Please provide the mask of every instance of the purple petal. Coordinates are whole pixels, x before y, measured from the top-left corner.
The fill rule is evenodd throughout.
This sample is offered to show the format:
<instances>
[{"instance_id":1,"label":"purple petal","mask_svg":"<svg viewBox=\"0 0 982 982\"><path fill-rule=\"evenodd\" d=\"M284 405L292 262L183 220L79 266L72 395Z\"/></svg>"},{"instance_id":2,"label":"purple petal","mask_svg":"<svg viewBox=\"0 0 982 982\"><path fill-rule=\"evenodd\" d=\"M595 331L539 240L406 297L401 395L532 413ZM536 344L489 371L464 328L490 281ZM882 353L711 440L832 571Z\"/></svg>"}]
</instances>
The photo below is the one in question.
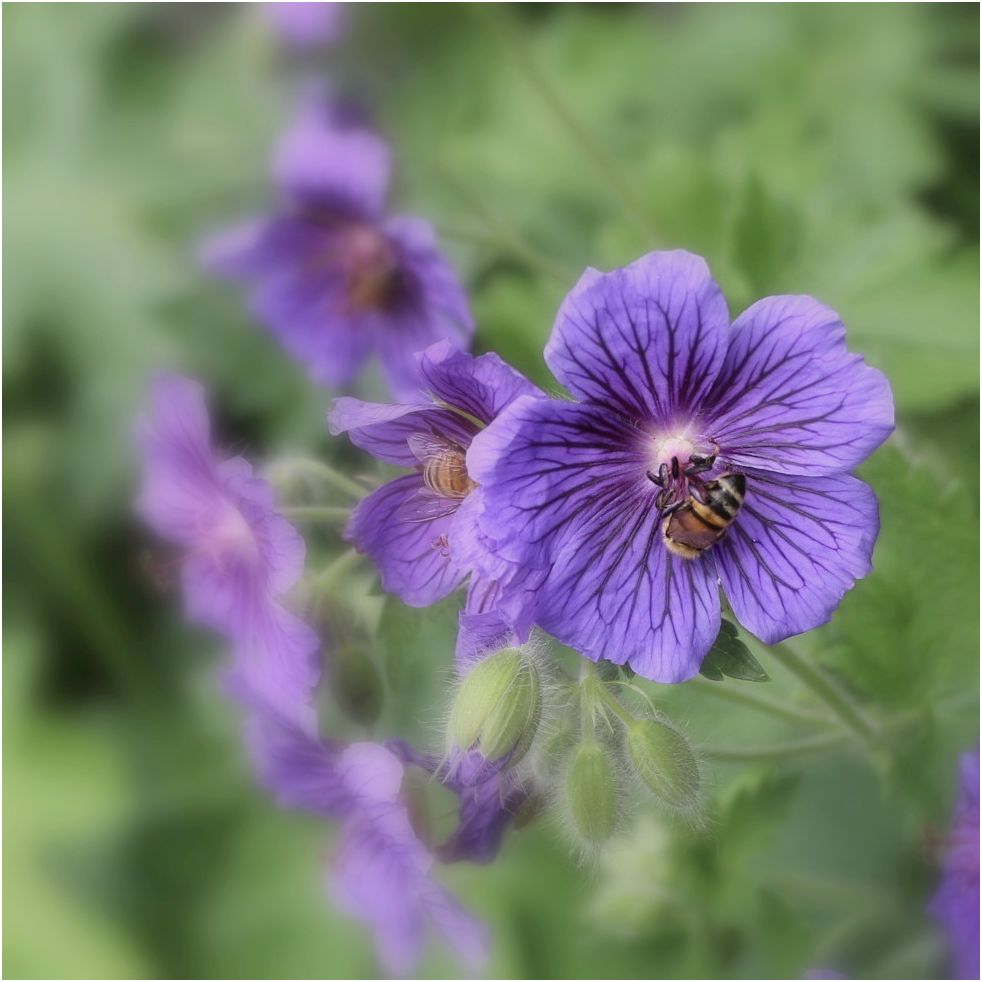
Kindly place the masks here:
<instances>
[{"instance_id":1,"label":"purple petal","mask_svg":"<svg viewBox=\"0 0 982 982\"><path fill-rule=\"evenodd\" d=\"M518 638L503 615L497 611L489 611L481 613L471 613L461 612L459 616L459 628L455 651L455 661L458 668L465 669L477 661L502 648L514 646L518 643Z\"/></svg>"},{"instance_id":2,"label":"purple petal","mask_svg":"<svg viewBox=\"0 0 982 982\"><path fill-rule=\"evenodd\" d=\"M871 571L870 558L879 529L877 498L866 484L848 475L813 478L786 478L777 474L748 474L746 500L733 526L713 549L724 590L738 620L765 643L774 643L824 624L855 581Z\"/></svg>"},{"instance_id":3,"label":"purple petal","mask_svg":"<svg viewBox=\"0 0 982 982\"><path fill-rule=\"evenodd\" d=\"M345 113L322 94L305 93L292 124L282 137L275 153L273 167L274 181L290 199L302 207L323 209L331 213L370 219L381 214L390 179L391 154L388 144L369 126Z\"/></svg>"},{"instance_id":4,"label":"purple petal","mask_svg":"<svg viewBox=\"0 0 982 982\"><path fill-rule=\"evenodd\" d=\"M420 474L411 474L397 479L374 491L359 503L352 513L345 536L358 550L371 556L379 571L383 589L398 596L410 606L429 606L446 596L462 583L465 573L450 558L447 545L454 503L434 498L426 489Z\"/></svg>"},{"instance_id":5,"label":"purple petal","mask_svg":"<svg viewBox=\"0 0 982 982\"><path fill-rule=\"evenodd\" d=\"M418 434L442 436L464 447L468 446L477 428L457 414L428 404L396 405L370 403L348 397L336 399L328 416L328 425L332 436L347 432L352 443L383 461L406 467L417 467L420 462L408 444L409 438Z\"/></svg>"},{"instance_id":6,"label":"purple petal","mask_svg":"<svg viewBox=\"0 0 982 982\"><path fill-rule=\"evenodd\" d=\"M233 640L235 667L232 671L241 677L244 684L257 693L282 718L288 720L304 732L316 732L316 714L311 704L320 673L319 657L320 641L316 633L301 620L278 604L269 601L257 610L241 612L242 622L235 629Z\"/></svg>"},{"instance_id":7,"label":"purple petal","mask_svg":"<svg viewBox=\"0 0 982 982\"><path fill-rule=\"evenodd\" d=\"M587 526L562 549L537 595L536 622L562 642L594 661L602 659L630 666L638 675L663 683L678 683L696 675L719 630L720 613L715 565L709 555L689 561L670 554L662 543L660 514L649 499L626 497L610 505L605 516Z\"/></svg>"},{"instance_id":8,"label":"purple petal","mask_svg":"<svg viewBox=\"0 0 982 982\"><path fill-rule=\"evenodd\" d=\"M217 462L210 446L210 428L203 388L197 383L181 376L159 375L152 381L149 411L142 417L137 427L137 439L143 454L143 478L136 505L137 513L158 534L178 544L193 545L201 537L199 515L214 512L223 506Z\"/></svg>"},{"instance_id":9,"label":"purple petal","mask_svg":"<svg viewBox=\"0 0 982 982\"><path fill-rule=\"evenodd\" d=\"M275 492L266 480L254 474L251 464L239 456L223 462L219 469L225 491L234 502L249 526L262 559L266 585L270 592L277 596L283 595L295 585L303 574L306 552L305 542L296 528L278 513Z\"/></svg>"},{"instance_id":10,"label":"purple petal","mask_svg":"<svg viewBox=\"0 0 982 982\"><path fill-rule=\"evenodd\" d=\"M438 854L445 862L465 860L477 863L489 863L499 852L504 833L528 798L528 793L514 773L488 761L478 751L471 751L463 754L449 766L449 770L440 774L441 782L459 795L460 803L457 828L448 840L440 846Z\"/></svg>"},{"instance_id":11,"label":"purple petal","mask_svg":"<svg viewBox=\"0 0 982 982\"><path fill-rule=\"evenodd\" d=\"M340 271L320 264L315 267L308 263L299 263L261 281L251 299L252 314L276 335L284 347L294 358L307 365L314 381L330 387L346 384L354 377L372 350L377 334L377 315L354 314L349 308Z\"/></svg>"},{"instance_id":12,"label":"purple petal","mask_svg":"<svg viewBox=\"0 0 982 982\"><path fill-rule=\"evenodd\" d=\"M675 682L693 676L715 638L720 619L714 566L710 556L689 562L669 555L663 544L655 488L646 476L645 436L620 417L598 407L525 397L518 400L474 439L467 458L469 472L480 484L484 504L477 521L500 554L524 569L550 569L536 594L535 619L543 628L588 657L629 664L638 673L658 681Z\"/></svg>"},{"instance_id":13,"label":"purple petal","mask_svg":"<svg viewBox=\"0 0 982 982\"><path fill-rule=\"evenodd\" d=\"M397 255L403 286L403 294L388 312L386 319L379 324L378 351L384 376L394 396L401 401L412 401L420 395L420 382L416 354L434 343L446 339L456 348L466 348L475 329L466 293L454 269L439 249L431 226L422 219L406 216L399 216L387 220L381 228Z\"/></svg>"},{"instance_id":14,"label":"purple petal","mask_svg":"<svg viewBox=\"0 0 982 982\"><path fill-rule=\"evenodd\" d=\"M710 398L706 432L720 445L724 458L738 466L792 474L820 475L847 471L865 459L893 431L894 413L891 391L885 376L845 349L845 327L835 312L808 296L777 296L758 301L736 320L725 363Z\"/></svg>"},{"instance_id":15,"label":"purple petal","mask_svg":"<svg viewBox=\"0 0 982 982\"><path fill-rule=\"evenodd\" d=\"M979 977L980 926L979 835L979 754L977 750L961 756L959 796L943 862L942 882L928 908L933 917L942 925L947 936L951 958L952 979L973 979Z\"/></svg>"},{"instance_id":16,"label":"purple petal","mask_svg":"<svg viewBox=\"0 0 982 982\"><path fill-rule=\"evenodd\" d=\"M202 266L210 272L232 279L251 279L275 273L304 262L305 258L317 253L324 246L325 230L298 217L274 216L256 218L216 234L205 241L198 250L198 258Z\"/></svg>"},{"instance_id":17,"label":"purple petal","mask_svg":"<svg viewBox=\"0 0 982 982\"><path fill-rule=\"evenodd\" d=\"M297 49L306 49L320 47L336 41L340 35L344 12L343 4L339 2L277 2L264 5L267 16L274 29L285 43Z\"/></svg>"},{"instance_id":18,"label":"purple petal","mask_svg":"<svg viewBox=\"0 0 982 982\"><path fill-rule=\"evenodd\" d=\"M563 302L545 352L546 360L556 377L573 393L585 401L607 406L634 419L650 420L669 426L691 419L718 374L726 350L729 319L726 303L703 259L683 251L650 253L627 267L604 274L589 268Z\"/></svg>"},{"instance_id":19,"label":"purple petal","mask_svg":"<svg viewBox=\"0 0 982 982\"><path fill-rule=\"evenodd\" d=\"M456 349L449 341L444 340L432 345L419 355L419 370L423 386L435 400L464 411L486 424L491 422L503 409L520 396L544 396L544 393L494 353L473 357Z\"/></svg>"},{"instance_id":20,"label":"purple petal","mask_svg":"<svg viewBox=\"0 0 982 982\"><path fill-rule=\"evenodd\" d=\"M654 501L654 487L645 475L647 462L641 433L627 421L599 407L522 396L474 438L467 455L468 473L480 484L484 504L477 521L500 556L524 567L548 566L565 537L606 520L612 507L636 508L638 496Z\"/></svg>"},{"instance_id":21,"label":"purple petal","mask_svg":"<svg viewBox=\"0 0 982 982\"><path fill-rule=\"evenodd\" d=\"M273 710L240 675L232 679L231 690L238 700L257 712L247 723L245 733L246 742L259 782L274 795L281 807L301 809L332 819L342 819L350 813L352 806L351 796L341 776L339 765L342 749L341 745L329 744L304 731L293 727Z\"/></svg>"}]
</instances>

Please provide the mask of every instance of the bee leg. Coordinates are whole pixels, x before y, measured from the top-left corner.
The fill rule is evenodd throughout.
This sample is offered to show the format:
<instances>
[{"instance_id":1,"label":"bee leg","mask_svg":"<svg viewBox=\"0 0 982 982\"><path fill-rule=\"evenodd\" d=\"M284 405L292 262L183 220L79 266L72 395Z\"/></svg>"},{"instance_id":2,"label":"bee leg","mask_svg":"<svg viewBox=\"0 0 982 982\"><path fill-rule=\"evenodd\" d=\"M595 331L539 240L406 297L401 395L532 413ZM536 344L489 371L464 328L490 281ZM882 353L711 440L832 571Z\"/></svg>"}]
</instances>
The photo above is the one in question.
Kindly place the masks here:
<instances>
[{"instance_id":1,"label":"bee leg","mask_svg":"<svg viewBox=\"0 0 982 982\"><path fill-rule=\"evenodd\" d=\"M685 473L685 477L692 477L701 473L711 470L715 462L717 454L715 452L707 456L702 456L694 455L690 457L690 464Z\"/></svg>"},{"instance_id":2,"label":"bee leg","mask_svg":"<svg viewBox=\"0 0 982 982\"><path fill-rule=\"evenodd\" d=\"M706 497L705 484L701 479L694 475L689 475L689 490L691 495L701 503L706 503Z\"/></svg>"},{"instance_id":3,"label":"bee leg","mask_svg":"<svg viewBox=\"0 0 982 982\"><path fill-rule=\"evenodd\" d=\"M671 515L682 507L687 502L683 501L679 501L667 507L663 507L659 501L658 506L662 509L662 513L661 518L663 519Z\"/></svg>"},{"instance_id":4,"label":"bee leg","mask_svg":"<svg viewBox=\"0 0 982 982\"><path fill-rule=\"evenodd\" d=\"M646 472L646 476L657 486L663 488L667 487L668 475L668 466L664 463L660 465L657 476L650 470Z\"/></svg>"}]
</instances>

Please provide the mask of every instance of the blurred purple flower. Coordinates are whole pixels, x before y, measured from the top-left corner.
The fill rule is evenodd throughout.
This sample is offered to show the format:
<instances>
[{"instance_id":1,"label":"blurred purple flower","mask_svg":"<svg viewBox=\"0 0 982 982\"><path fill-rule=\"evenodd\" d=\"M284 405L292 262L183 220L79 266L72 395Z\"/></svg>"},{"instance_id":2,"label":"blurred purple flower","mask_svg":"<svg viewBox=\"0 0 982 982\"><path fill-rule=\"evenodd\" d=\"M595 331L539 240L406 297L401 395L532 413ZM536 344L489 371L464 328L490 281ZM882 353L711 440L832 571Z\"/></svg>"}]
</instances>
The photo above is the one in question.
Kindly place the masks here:
<instances>
[{"instance_id":1,"label":"blurred purple flower","mask_svg":"<svg viewBox=\"0 0 982 982\"><path fill-rule=\"evenodd\" d=\"M460 802L457 827L450 838L439 847L439 857L448 862L463 860L479 863L491 862L500 849L503 835L530 797L529 788L520 776L507 766L507 759L493 762L486 760L476 749L460 754L443 766L439 774L441 782L457 794Z\"/></svg>"},{"instance_id":2,"label":"blurred purple flower","mask_svg":"<svg viewBox=\"0 0 982 982\"><path fill-rule=\"evenodd\" d=\"M341 33L344 15L344 4L339 2L281 2L264 4L265 12L272 26L285 44L297 49L309 49L329 45L338 39Z\"/></svg>"},{"instance_id":3,"label":"blurred purple flower","mask_svg":"<svg viewBox=\"0 0 982 982\"><path fill-rule=\"evenodd\" d=\"M530 786L508 766L508 760L489 761L476 750L457 752L448 760L420 753L402 740L390 740L385 744L404 764L416 766L434 776L459 798L458 824L453 832L436 850L438 857L445 862L467 861L475 863L487 863L494 859L500 849L504 833L531 796Z\"/></svg>"},{"instance_id":4,"label":"blurred purple flower","mask_svg":"<svg viewBox=\"0 0 982 982\"><path fill-rule=\"evenodd\" d=\"M930 911L947 933L952 959L953 979L977 979L979 975L980 929L980 890L979 867L980 843L980 815L979 796L980 762L979 751L963 754L960 761L960 790L944 859L944 870L941 885L930 906Z\"/></svg>"},{"instance_id":5,"label":"blurred purple flower","mask_svg":"<svg viewBox=\"0 0 982 982\"><path fill-rule=\"evenodd\" d=\"M322 94L306 94L296 119L280 141L274 160L274 181L285 199L277 214L252 221L207 242L201 257L212 272L252 283L251 307L256 318L268 327L293 356L308 365L313 378L326 387L350 383L370 355L377 355L388 384L397 397L408 397L416 391L415 353L438 339L449 338L458 347L466 347L474 328L465 292L446 258L438 250L433 228L422 219L404 216L387 217L383 210L390 177L391 157L387 143L359 117L328 102Z\"/></svg>"},{"instance_id":6,"label":"blurred purple flower","mask_svg":"<svg viewBox=\"0 0 982 982\"><path fill-rule=\"evenodd\" d=\"M432 345L418 357L418 387L430 398L400 405L371 404L350 398L337 399L328 419L332 434L348 433L353 443L384 462L412 469L411 473L389 482L363 499L353 511L345 536L377 563L383 588L413 607L429 606L454 591L473 572L464 619L477 618L481 633L468 635L457 648L459 657L473 658L479 648L488 647L510 630L496 610L501 581L519 572L489 552L474 519L481 509L481 491L468 477L464 458L474 436L518 397L541 398L543 393L493 353L471 358L445 341Z\"/></svg>"},{"instance_id":7,"label":"blurred purple flower","mask_svg":"<svg viewBox=\"0 0 982 982\"><path fill-rule=\"evenodd\" d=\"M404 769L400 759L388 748L374 743L335 744L318 740L263 713L252 720L247 737L260 779L285 807L299 808L341 822L340 838L326 876L330 895L339 908L370 926L383 969L393 978L407 977L421 957L428 925L435 929L473 972L478 970L487 956L487 937L483 925L462 909L452 896L429 876L434 860L412 828L409 810L401 797Z\"/></svg>"},{"instance_id":8,"label":"blurred purple flower","mask_svg":"<svg viewBox=\"0 0 982 982\"><path fill-rule=\"evenodd\" d=\"M187 617L232 639L237 670L264 691L268 700L303 726L312 726L311 694L318 677L317 636L278 601L298 580L304 568L305 546L298 532L277 512L272 489L241 456L222 460L213 452L203 387L181 376L165 375L154 379L149 409L138 425L137 438L143 454L143 478L137 501L137 513L160 536L179 546L182 589Z\"/></svg>"},{"instance_id":9,"label":"blurred purple flower","mask_svg":"<svg viewBox=\"0 0 982 982\"><path fill-rule=\"evenodd\" d=\"M696 674L720 627L719 583L740 621L768 644L824 623L855 580L867 574L878 529L877 502L871 489L846 472L866 458L893 430L893 403L887 379L846 350L844 325L833 311L807 296L772 296L753 305L731 325L725 300L702 258L680 251L653 253L609 274L587 270L560 308L546 352L547 364L580 402L519 398L473 441L467 456L467 470L482 488L481 530L502 558L543 574L535 599L535 622L594 661L604 657L660 682L680 682ZM687 500L693 487L726 471L746 475L746 503L722 540L692 559L672 554L662 540L666 509Z\"/></svg>"}]
</instances>

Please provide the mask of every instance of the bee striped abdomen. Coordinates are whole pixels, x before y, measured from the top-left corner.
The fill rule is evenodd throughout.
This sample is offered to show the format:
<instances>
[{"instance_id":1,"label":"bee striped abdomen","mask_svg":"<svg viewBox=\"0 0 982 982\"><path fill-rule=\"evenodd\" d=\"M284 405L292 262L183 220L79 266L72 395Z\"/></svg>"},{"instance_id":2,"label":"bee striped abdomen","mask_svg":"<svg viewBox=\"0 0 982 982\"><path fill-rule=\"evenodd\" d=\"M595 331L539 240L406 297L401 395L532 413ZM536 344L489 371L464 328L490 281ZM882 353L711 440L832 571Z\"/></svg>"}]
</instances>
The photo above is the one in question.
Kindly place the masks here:
<instances>
[{"instance_id":1,"label":"bee striped abdomen","mask_svg":"<svg viewBox=\"0 0 982 982\"><path fill-rule=\"evenodd\" d=\"M423 473L425 485L435 493L448 498L463 498L475 486L469 477L462 453L455 453L451 451L442 453L427 460L424 465Z\"/></svg>"},{"instance_id":2,"label":"bee striped abdomen","mask_svg":"<svg viewBox=\"0 0 982 982\"><path fill-rule=\"evenodd\" d=\"M665 519L662 528L665 546L674 554L687 559L695 558L716 543L721 538L737 516L744 501L746 481L742 474L725 474L703 486L703 501L692 495L684 504Z\"/></svg>"}]
</instances>

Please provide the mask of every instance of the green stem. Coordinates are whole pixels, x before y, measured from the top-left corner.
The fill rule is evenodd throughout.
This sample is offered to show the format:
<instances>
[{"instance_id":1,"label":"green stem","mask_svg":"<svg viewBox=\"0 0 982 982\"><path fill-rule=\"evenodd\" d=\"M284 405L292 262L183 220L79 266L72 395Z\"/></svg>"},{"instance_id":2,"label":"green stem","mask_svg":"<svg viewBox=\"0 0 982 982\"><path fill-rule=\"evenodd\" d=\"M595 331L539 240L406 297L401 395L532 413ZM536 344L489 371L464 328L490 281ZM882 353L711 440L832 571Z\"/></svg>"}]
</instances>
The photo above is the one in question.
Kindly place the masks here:
<instances>
[{"instance_id":1,"label":"green stem","mask_svg":"<svg viewBox=\"0 0 982 982\"><path fill-rule=\"evenodd\" d=\"M721 761L765 760L778 758L798 756L837 748L848 741L850 734L843 732L835 732L802 739L756 746L736 747L726 747L704 746L697 748L697 753L701 756Z\"/></svg>"},{"instance_id":2,"label":"green stem","mask_svg":"<svg viewBox=\"0 0 982 982\"><path fill-rule=\"evenodd\" d=\"M365 490L358 483L339 472L327 464L314 458L300 457L288 457L276 461L271 469L273 474L283 473L289 477L291 471L306 471L319 477L357 500L365 496Z\"/></svg>"},{"instance_id":3,"label":"green stem","mask_svg":"<svg viewBox=\"0 0 982 982\"><path fill-rule=\"evenodd\" d=\"M813 712L749 691L737 685L725 684L698 676L689 683L701 692L725 701L746 706L792 722L799 722L816 725L829 725L829 720Z\"/></svg>"},{"instance_id":4,"label":"green stem","mask_svg":"<svg viewBox=\"0 0 982 982\"><path fill-rule=\"evenodd\" d=\"M605 150L580 123L557 90L535 63L523 38L509 25L502 25L506 37L513 51L518 67L563 127L568 136L590 162L618 200L649 246L654 245L658 238L657 232L647 216L646 210Z\"/></svg>"},{"instance_id":5,"label":"green stem","mask_svg":"<svg viewBox=\"0 0 982 982\"><path fill-rule=\"evenodd\" d=\"M606 686L601 682L598 687L598 694L601 702L627 727L631 726L635 721L634 717L606 690Z\"/></svg>"},{"instance_id":6,"label":"green stem","mask_svg":"<svg viewBox=\"0 0 982 982\"><path fill-rule=\"evenodd\" d=\"M830 676L811 660L785 643L767 647L767 651L802 683L862 742L867 745L875 744L879 736L877 728L859 704Z\"/></svg>"},{"instance_id":7,"label":"green stem","mask_svg":"<svg viewBox=\"0 0 982 982\"><path fill-rule=\"evenodd\" d=\"M342 507L328 506L289 506L279 509L284 517L300 520L321 520L333 522L345 522L350 514L350 510Z\"/></svg>"}]
</instances>

